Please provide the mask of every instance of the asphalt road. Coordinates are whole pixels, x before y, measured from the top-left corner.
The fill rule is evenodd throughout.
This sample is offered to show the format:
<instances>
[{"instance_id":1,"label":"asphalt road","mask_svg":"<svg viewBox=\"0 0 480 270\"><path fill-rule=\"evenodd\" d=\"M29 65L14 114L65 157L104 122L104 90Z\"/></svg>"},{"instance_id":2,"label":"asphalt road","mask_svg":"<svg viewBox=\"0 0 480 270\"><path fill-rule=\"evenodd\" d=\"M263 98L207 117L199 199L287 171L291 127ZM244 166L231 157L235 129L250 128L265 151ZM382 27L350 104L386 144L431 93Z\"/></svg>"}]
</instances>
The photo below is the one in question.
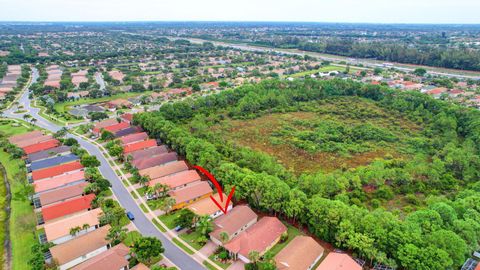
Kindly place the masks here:
<instances>
[{"instance_id":1,"label":"asphalt road","mask_svg":"<svg viewBox=\"0 0 480 270\"><path fill-rule=\"evenodd\" d=\"M136 203L115 172L101 152L99 148L93 144L75 135L70 134L66 135L76 139L82 147L88 151L91 155L95 155L101 163L99 169L103 176L111 182L112 186L112 190L122 207L134 214L135 218L133 222L140 232L145 236L154 236L161 240L165 249L164 256L171 261L181 269L189 270L204 269L204 267L179 248L163 235L146 216ZM38 114L40 110L30 106L29 92L25 91L18 101L31 116L37 119L36 125L53 132L59 131L62 127L54 124L50 122ZM13 114L13 107L4 112L3 115L10 118L23 119L23 114ZM35 68L32 73L32 83L38 79L38 73Z\"/></svg>"}]
</instances>

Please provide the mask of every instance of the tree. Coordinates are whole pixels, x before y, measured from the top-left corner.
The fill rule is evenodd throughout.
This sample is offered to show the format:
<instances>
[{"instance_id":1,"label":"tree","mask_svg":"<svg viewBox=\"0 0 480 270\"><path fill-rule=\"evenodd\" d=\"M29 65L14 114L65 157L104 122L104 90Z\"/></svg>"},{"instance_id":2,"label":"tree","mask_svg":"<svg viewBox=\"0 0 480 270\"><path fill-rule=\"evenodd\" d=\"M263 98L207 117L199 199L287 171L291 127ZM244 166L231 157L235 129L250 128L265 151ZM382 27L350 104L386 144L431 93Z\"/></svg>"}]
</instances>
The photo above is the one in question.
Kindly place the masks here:
<instances>
[{"instance_id":1,"label":"tree","mask_svg":"<svg viewBox=\"0 0 480 270\"><path fill-rule=\"evenodd\" d=\"M427 70L424 68L417 68L412 72L416 75L422 77L427 73Z\"/></svg>"},{"instance_id":2,"label":"tree","mask_svg":"<svg viewBox=\"0 0 480 270\"><path fill-rule=\"evenodd\" d=\"M184 228L191 228L194 226L195 220L196 215L190 210L188 209L183 209L181 210L180 210L176 219L175 220L175 226L178 226Z\"/></svg>"},{"instance_id":3,"label":"tree","mask_svg":"<svg viewBox=\"0 0 480 270\"><path fill-rule=\"evenodd\" d=\"M152 261L163 253L164 249L162 244L160 240L154 237L143 237L136 240L132 248L131 249L133 253L140 262L150 265Z\"/></svg>"},{"instance_id":4,"label":"tree","mask_svg":"<svg viewBox=\"0 0 480 270\"><path fill-rule=\"evenodd\" d=\"M96 167L100 166L101 163L100 162L97 158L96 156L87 155L83 155L81 158L81 164L85 167Z\"/></svg>"},{"instance_id":5,"label":"tree","mask_svg":"<svg viewBox=\"0 0 480 270\"><path fill-rule=\"evenodd\" d=\"M115 139L115 137L113 133L109 131L105 130L102 130L100 138L101 140L106 141Z\"/></svg>"},{"instance_id":6,"label":"tree","mask_svg":"<svg viewBox=\"0 0 480 270\"><path fill-rule=\"evenodd\" d=\"M226 232L222 231L219 236L220 237L220 241L224 244L226 244L230 239L229 234Z\"/></svg>"},{"instance_id":7,"label":"tree","mask_svg":"<svg viewBox=\"0 0 480 270\"><path fill-rule=\"evenodd\" d=\"M58 139L59 138L63 138L67 135L68 131L69 130L65 127L63 127L55 133L54 134L53 136Z\"/></svg>"},{"instance_id":8,"label":"tree","mask_svg":"<svg viewBox=\"0 0 480 270\"><path fill-rule=\"evenodd\" d=\"M71 228L69 234L70 232L70 235L74 237L75 236L81 231L81 227L80 226L76 226L76 227Z\"/></svg>"},{"instance_id":9,"label":"tree","mask_svg":"<svg viewBox=\"0 0 480 270\"><path fill-rule=\"evenodd\" d=\"M127 231L129 231L125 228L120 227L122 226L112 226L109 230L106 239L111 241L113 246L119 243L125 239Z\"/></svg>"},{"instance_id":10,"label":"tree","mask_svg":"<svg viewBox=\"0 0 480 270\"><path fill-rule=\"evenodd\" d=\"M161 210L168 214L171 210L172 208L176 203L175 199L171 197L167 197L163 200L163 204L161 206Z\"/></svg>"},{"instance_id":11,"label":"tree","mask_svg":"<svg viewBox=\"0 0 480 270\"><path fill-rule=\"evenodd\" d=\"M213 232L213 225L209 216L201 216L196 225L196 228L202 235L207 236L212 230Z\"/></svg>"},{"instance_id":12,"label":"tree","mask_svg":"<svg viewBox=\"0 0 480 270\"><path fill-rule=\"evenodd\" d=\"M252 264L255 265L257 264L260 258L260 255L258 251L253 250L248 253L248 257Z\"/></svg>"}]
</instances>

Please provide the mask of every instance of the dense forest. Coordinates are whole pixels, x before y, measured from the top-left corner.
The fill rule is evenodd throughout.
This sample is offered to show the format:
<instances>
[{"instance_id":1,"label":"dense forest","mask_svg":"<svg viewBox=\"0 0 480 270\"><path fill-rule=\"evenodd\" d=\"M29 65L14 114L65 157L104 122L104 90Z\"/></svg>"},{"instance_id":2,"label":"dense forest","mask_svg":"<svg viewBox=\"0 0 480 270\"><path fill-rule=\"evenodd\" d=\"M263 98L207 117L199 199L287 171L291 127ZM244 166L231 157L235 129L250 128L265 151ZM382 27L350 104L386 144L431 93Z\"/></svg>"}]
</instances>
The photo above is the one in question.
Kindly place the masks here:
<instances>
[{"instance_id":1,"label":"dense forest","mask_svg":"<svg viewBox=\"0 0 480 270\"><path fill-rule=\"evenodd\" d=\"M272 80L196 99L189 99L162 106L160 110L136 115L134 121L154 136L162 140L192 163L202 166L213 172L227 189L236 185L236 200L245 200L256 209L281 216L308 227L309 231L319 238L332 243L339 248L350 250L370 262L379 262L405 269L457 269L471 252L477 249L480 238L480 185L477 181L480 168L480 160L477 146L480 141L480 112L475 110L446 103L415 92L397 92L381 86L366 85L344 80L288 82ZM228 118L248 121L268 114L300 111L307 106L336 97L356 97L368 100L422 126L422 136L409 141L418 151L407 159L391 157L379 158L370 164L354 168L339 168L332 172L303 173L299 175L283 166L272 156L214 136L209 127ZM387 132L372 137L372 126L361 131L346 130L338 136L354 136L359 140L395 140L395 136ZM393 211L386 210L380 203L399 196L407 199L408 205ZM323 131L337 130L333 123L318 128ZM419 201L419 195L424 196L424 201ZM332 151L321 148L317 151ZM324 136L323 141L332 139Z\"/></svg>"}]
</instances>

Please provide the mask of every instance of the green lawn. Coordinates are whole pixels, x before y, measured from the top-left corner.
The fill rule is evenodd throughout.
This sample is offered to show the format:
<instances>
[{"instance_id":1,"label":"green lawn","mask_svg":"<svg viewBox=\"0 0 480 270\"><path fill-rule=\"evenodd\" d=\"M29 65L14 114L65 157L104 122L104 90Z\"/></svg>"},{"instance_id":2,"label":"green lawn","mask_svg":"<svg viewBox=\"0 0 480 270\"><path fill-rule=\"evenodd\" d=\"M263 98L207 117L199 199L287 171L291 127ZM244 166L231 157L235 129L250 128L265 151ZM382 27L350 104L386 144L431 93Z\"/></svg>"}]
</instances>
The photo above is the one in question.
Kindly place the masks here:
<instances>
[{"instance_id":1,"label":"green lawn","mask_svg":"<svg viewBox=\"0 0 480 270\"><path fill-rule=\"evenodd\" d=\"M141 233L140 233L137 231L130 231L132 232L128 232L126 237L123 241L124 244L129 247L133 246L134 242L138 239L142 237Z\"/></svg>"},{"instance_id":2,"label":"green lawn","mask_svg":"<svg viewBox=\"0 0 480 270\"><path fill-rule=\"evenodd\" d=\"M159 219L164 223L167 228L171 229L175 228L175 226L174 222L176 218L179 215L175 212L169 214L165 214L161 216L159 216Z\"/></svg>"},{"instance_id":3,"label":"green lawn","mask_svg":"<svg viewBox=\"0 0 480 270\"><path fill-rule=\"evenodd\" d=\"M143 204L140 204L140 207L144 213L147 213L148 211L147 207Z\"/></svg>"},{"instance_id":4,"label":"green lawn","mask_svg":"<svg viewBox=\"0 0 480 270\"><path fill-rule=\"evenodd\" d=\"M216 264L224 269L226 269L232 264L230 263L224 263L218 260L216 260L216 254L213 254L209 256L209 259L215 262Z\"/></svg>"},{"instance_id":5,"label":"green lawn","mask_svg":"<svg viewBox=\"0 0 480 270\"><path fill-rule=\"evenodd\" d=\"M37 240L36 236L34 235L36 220L32 207L26 193L24 163L20 160L12 160L7 152L0 151L0 162L5 167L11 187L12 198L11 205L10 230L10 237L12 244L12 270L28 270L32 268L28 265L28 260L32 257L31 248ZM0 121L0 130L3 136L9 136L24 133L32 129L21 126L14 126L10 123L5 121ZM2 230L2 241L4 236ZM2 192L5 192L3 185Z\"/></svg>"},{"instance_id":6,"label":"green lawn","mask_svg":"<svg viewBox=\"0 0 480 270\"><path fill-rule=\"evenodd\" d=\"M201 245L196 241L201 235L201 233L196 231L194 231L189 234L185 233L180 234L179 237L186 242L191 246L197 250L199 250L205 245Z\"/></svg>"},{"instance_id":7,"label":"green lawn","mask_svg":"<svg viewBox=\"0 0 480 270\"><path fill-rule=\"evenodd\" d=\"M294 227L290 225L286 225L288 229L288 238L285 242L276 244L273 248L268 251L268 252L274 256L280 252L285 246L297 236L300 235L302 235L302 232L295 227Z\"/></svg>"},{"instance_id":8,"label":"green lawn","mask_svg":"<svg viewBox=\"0 0 480 270\"><path fill-rule=\"evenodd\" d=\"M217 270L217 268L216 268L209 263L210 262L204 261L203 264L207 269L212 270Z\"/></svg>"},{"instance_id":9,"label":"green lawn","mask_svg":"<svg viewBox=\"0 0 480 270\"><path fill-rule=\"evenodd\" d=\"M165 230L164 227L160 225L160 224L156 219L152 219L152 221L157 228L162 232L166 232L166 228Z\"/></svg>"},{"instance_id":10,"label":"green lawn","mask_svg":"<svg viewBox=\"0 0 480 270\"><path fill-rule=\"evenodd\" d=\"M192 255L195 253L188 248L176 238L174 238L172 239L175 244L181 248L187 253L191 255Z\"/></svg>"}]
</instances>

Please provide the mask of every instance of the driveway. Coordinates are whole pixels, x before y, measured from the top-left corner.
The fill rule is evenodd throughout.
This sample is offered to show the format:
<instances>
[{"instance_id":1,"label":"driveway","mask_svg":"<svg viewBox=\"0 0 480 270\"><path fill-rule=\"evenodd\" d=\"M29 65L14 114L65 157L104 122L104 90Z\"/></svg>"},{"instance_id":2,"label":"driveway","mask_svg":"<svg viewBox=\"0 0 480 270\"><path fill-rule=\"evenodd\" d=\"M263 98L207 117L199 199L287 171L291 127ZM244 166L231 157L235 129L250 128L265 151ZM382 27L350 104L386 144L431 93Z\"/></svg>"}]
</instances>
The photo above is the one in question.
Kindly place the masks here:
<instances>
[{"instance_id":1,"label":"driveway","mask_svg":"<svg viewBox=\"0 0 480 270\"><path fill-rule=\"evenodd\" d=\"M98 147L80 137L68 133L67 137L75 138L79 142L80 146L86 150L92 155L96 156L101 163L99 169L103 176L111 182L112 186L112 190L122 207L127 211L133 213L135 217L134 223L143 236L152 236L161 240L165 249L164 256L171 261L181 269L189 270L204 269L203 265L195 260L174 244L162 233L158 230L139 207L131 196L129 192L124 186ZM20 105L23 105L28 114L37 119L36 125L55 133L63 127L61 127L48 121L38 114L40 110L30 106L30 101L28 91L24 91L19 100ZM23 114L13 114L13 107L3 113L7 117L23 120ZM32 69L32 82L36 81L38 77L38 70Z\"/></svg>"},{"instance_id":2,"label":"driveway","mask_svg":"<svg viewBox=\"0 0 480 270\"><path fill-rule=\"evenodd\" d=\"M226 269L228 270L243 270L245 269L244 264L242 261L238 260L236 262L231 265L231 266Z\"/></svg>"},{"instance_id":3,"label":"driveway","mask_svg":"<svg viewBox=\"0 0 480 270\"><path fill-rule=\"evenodd\" d=\"M200 254L201 253L207 257L214 253L218 247L216 244L211 241L208 241L206 245L199 250Z\"/></svg>"}]
</instances>

